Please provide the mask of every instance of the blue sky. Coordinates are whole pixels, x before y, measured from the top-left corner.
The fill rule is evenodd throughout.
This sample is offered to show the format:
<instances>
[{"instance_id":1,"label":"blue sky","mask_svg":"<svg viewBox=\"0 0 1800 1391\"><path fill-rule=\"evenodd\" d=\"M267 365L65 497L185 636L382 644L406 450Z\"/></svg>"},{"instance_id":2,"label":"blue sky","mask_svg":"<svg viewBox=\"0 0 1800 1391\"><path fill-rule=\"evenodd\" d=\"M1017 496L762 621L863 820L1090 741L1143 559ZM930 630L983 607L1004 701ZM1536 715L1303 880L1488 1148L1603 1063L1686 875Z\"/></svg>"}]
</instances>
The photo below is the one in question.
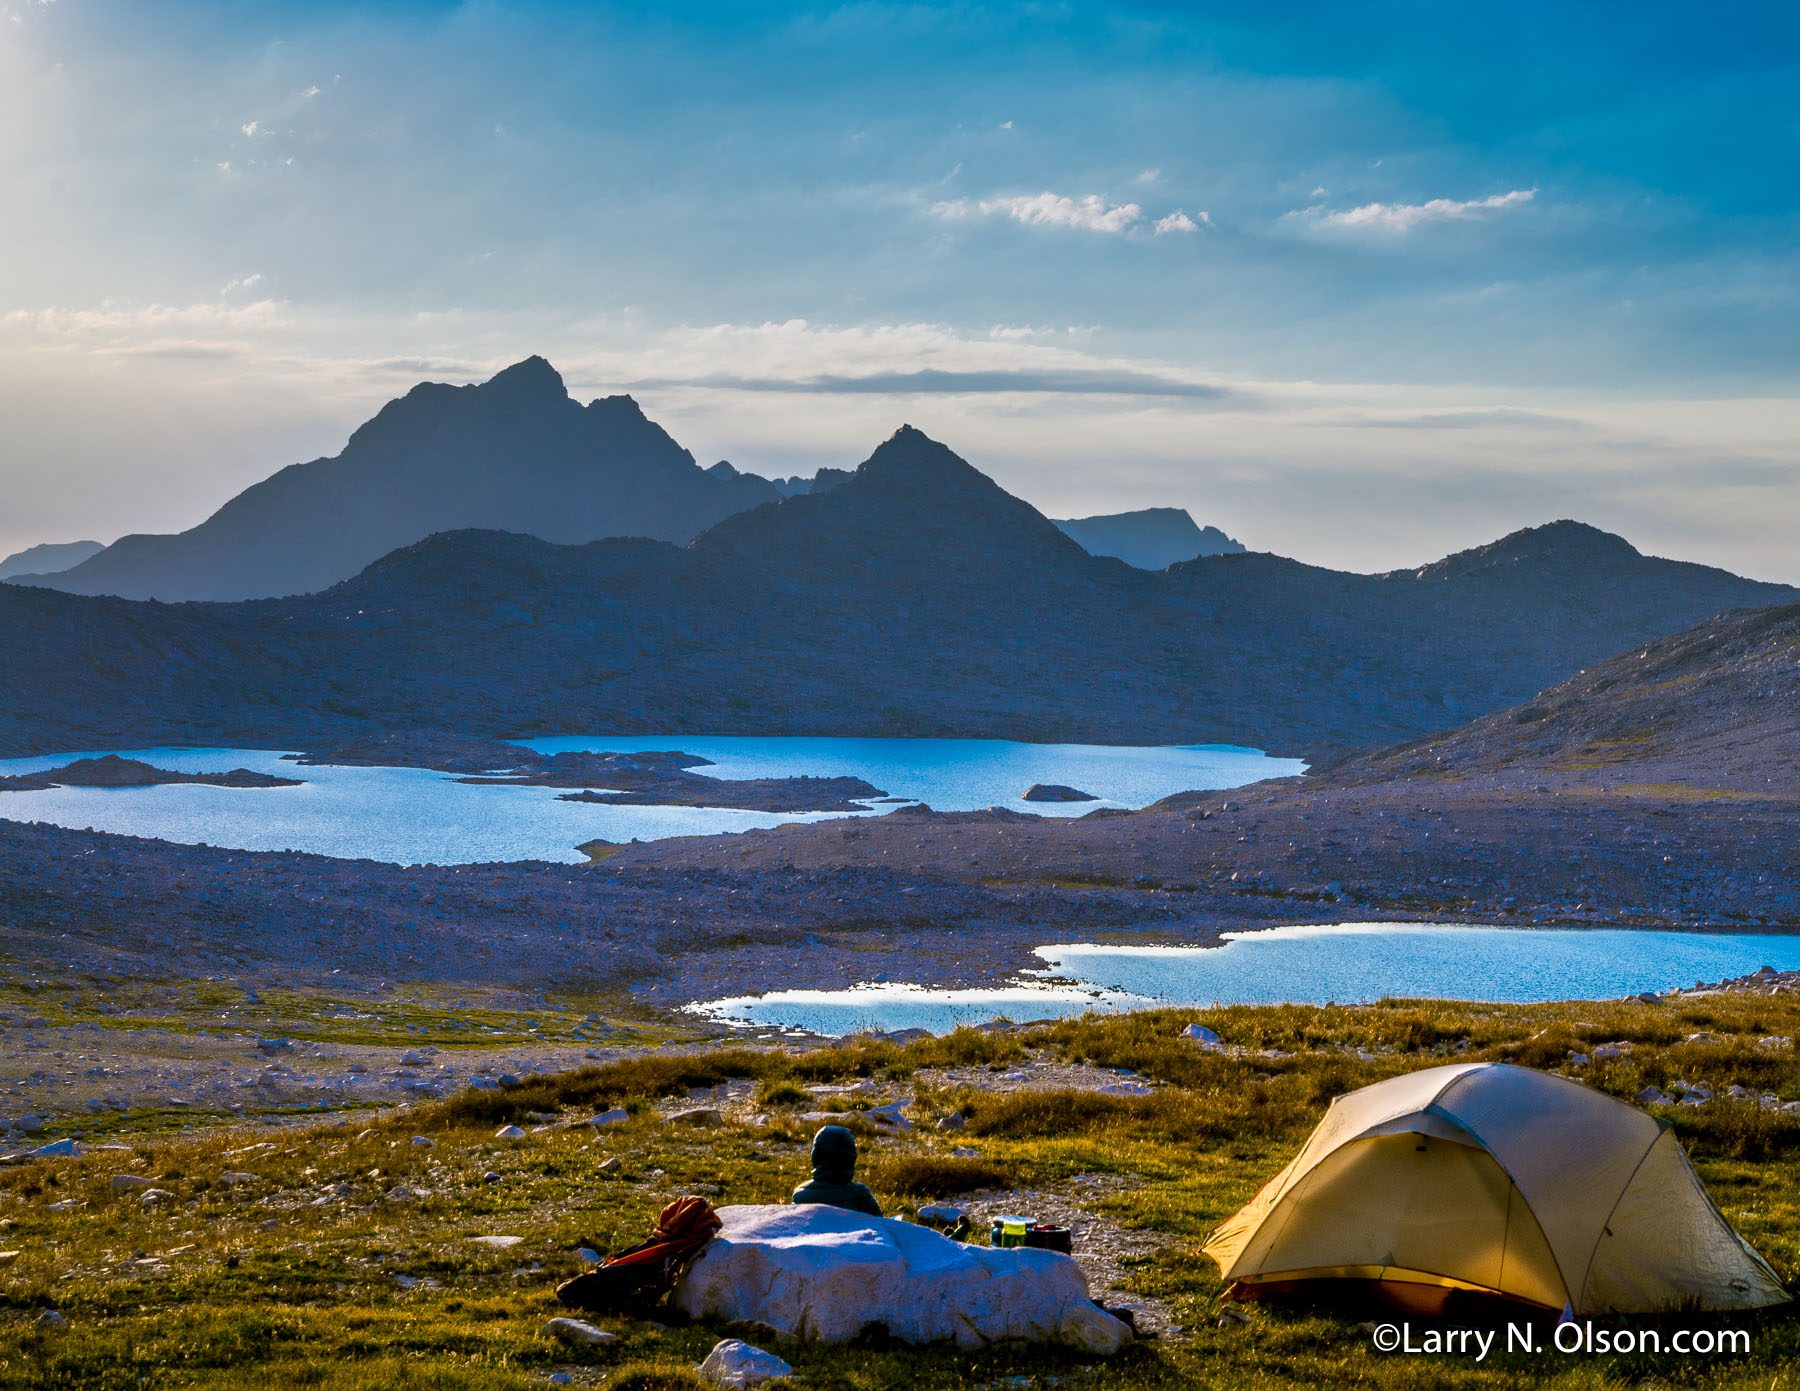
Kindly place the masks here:
<instances>
[{"instance_id":1,"label":"blue sky","mask_svg":"<svg viewBox=\"0 0 1800 1391\"><path fill-rule=\"evenodd\" d=\"M854 462L903 420L922 426L1053 515L1175 503L1261 547L1360 570L1412 564L1533 522L1571 514L1623 532L1646 548L1800 582L1797 279L1800 22L1786 6L1308 4L699 6L121 3L117 0L0 0L0 411L0 545L183 527L276 466L336 450L355 422L420 377L469 381L532 351L552 357L580 396L629 389L697 455L777 474Z\"/></svg>"}]
</instances>

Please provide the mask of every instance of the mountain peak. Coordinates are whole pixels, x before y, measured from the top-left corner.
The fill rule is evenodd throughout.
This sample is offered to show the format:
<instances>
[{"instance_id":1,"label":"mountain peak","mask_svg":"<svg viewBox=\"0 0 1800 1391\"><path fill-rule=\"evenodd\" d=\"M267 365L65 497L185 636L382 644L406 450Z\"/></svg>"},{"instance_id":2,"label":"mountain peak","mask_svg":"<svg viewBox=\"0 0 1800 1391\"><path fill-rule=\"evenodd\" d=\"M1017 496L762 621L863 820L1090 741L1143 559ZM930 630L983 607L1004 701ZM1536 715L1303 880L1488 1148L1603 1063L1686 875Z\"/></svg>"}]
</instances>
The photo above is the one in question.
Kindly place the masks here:
<instances>
[{"instance_id":1,"label":"mountain peak","mask_svg":"<svg viewBox=\"0 0 1800 1391\"><path fill-rule=\"evenodd\" d=\"M942 572L1024 564L1064 566L1088 560L1082 549L1028 504L1015 497L947 447L907 424L876 448L866 461L840 481L820 479L810 491L724 520L693 543L701 551L734 553L791 568L813 566L877 576L894 567Z\"/></svg>"},{"instance_id":2,"label":"mountain peak","mask_svg":"<svg viewBox=\"0 0 1800 1391\"><path fill-rule=\"evenodd\" d=\"M1538 526L1520 529L1486 545L1458 552L1412 573L1419 578L1446 578L1500 567L1542 564L1603 563L1624 561L1642 557L1640 552L1624 538L1591 525L1567 518Z\"/></svg>"},{"instance_id":3,"label":"mountain peak","mask_svg":"<svg viewBox=\"0 0 1800 1391\"><path fill-rule=\"evenodd\" d=\"M543 398L564 399L568 393L562 376L547 359L534 354L498 372L479 387L484 392L522 400Z\"/></svg>"}]
</instances>

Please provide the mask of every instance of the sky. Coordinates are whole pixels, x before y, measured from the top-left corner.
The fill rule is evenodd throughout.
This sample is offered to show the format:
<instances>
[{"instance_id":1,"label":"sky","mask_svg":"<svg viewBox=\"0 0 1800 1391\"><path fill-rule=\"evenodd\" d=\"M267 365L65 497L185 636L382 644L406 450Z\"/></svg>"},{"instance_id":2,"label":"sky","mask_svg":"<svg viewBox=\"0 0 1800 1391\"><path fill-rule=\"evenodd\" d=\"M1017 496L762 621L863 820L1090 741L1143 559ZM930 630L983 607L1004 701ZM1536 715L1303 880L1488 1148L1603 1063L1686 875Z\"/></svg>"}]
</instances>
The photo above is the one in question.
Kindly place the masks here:
<instances>
[{"instance_id":1,"label":"sky","mask_svg":"<svg viewBox=\"0 0 1800 1391\"><path fill-rule=\"evenodd\" d=\"M1570 516L1622 533L1643 549L1800 584L1800 9L1782 4L1330 3L687 5L0 0L0 555L33 543L183 529L279 466L337 452L354 426L419 380L473 381L534 352L550 358L580 398L626 391L698 457L776 476L854 465L904 421L923 429L1053 517L1177 505L1256 548L1364 572L1412 566L1525 526Z\"/></svg>"}]
</instances>

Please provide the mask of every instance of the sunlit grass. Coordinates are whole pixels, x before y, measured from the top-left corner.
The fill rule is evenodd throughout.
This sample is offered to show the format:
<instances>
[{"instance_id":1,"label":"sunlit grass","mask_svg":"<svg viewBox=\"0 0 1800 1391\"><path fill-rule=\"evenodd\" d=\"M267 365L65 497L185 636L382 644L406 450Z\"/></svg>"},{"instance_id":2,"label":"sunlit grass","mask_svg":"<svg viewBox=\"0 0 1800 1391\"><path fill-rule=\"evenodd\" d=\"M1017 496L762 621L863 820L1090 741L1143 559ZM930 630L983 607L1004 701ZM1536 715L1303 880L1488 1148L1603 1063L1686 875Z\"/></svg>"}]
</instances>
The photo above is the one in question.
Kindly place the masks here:
<instances>
[{"instance_id":1,"label":"sunlit grass","mask_svg":"<svg viewBox=\"0 0 1800 1391\"><path fill-rule=\"evenodd\" d=\"M736 1047L631 1058L502 1089L331 1123L135 1137L117 1147L0 1170L0 1248L22 1253L0 1272L0 1387L538 1387L555 1368L608 1388L682 1386L721 1330L608 1319L619 1344L575 1353L544 1336L556 1281L578 1271L577 1245L617 1249L643 1238L663 1202L686 1190L720 1203L781 1201L806 1175L810 1126L792 1118L811 1087L855 1085L842 1099L866 1153L862 1173L890 1212L977 1189L1046 1188L1083 1176L1110 1176L1090 1209L1162 1243L1128 1268L1131 1291L1166 1302L1188 1335L1139 1345L1106 1364L1051 1348L783 1348L803 1385L851 1390L1051 1384L1081 1387L1600 1386L1793 1387L1800 1329L1787 1315L1752 1317L1753 1353L1725 1359L1413 1358L1375 1354L1352 1318L1259 1308L1246 1326L1216 1327L1218 1275L1198 1244L1292 1154L1334 1095L1411 1068L1482 1058L1564 1070L1620 1096L1677 1082L1800 1098L1799 1001L1725 995L1683 1004L1593 1003L1505 1006L1398 1000L1367 1007L1242 1007L1102 1016L1000 1034L968 1030L905 1047L872 1041L804 1052ZM1787 1277L1800 1269L1800 1126L1746 1100L1665 1109L1724 1213ZM1034 1058L1128 1069L1157 1085L1147 1097L1049 1091L1002 1094L963 1083ZM555 1114L575 1121L614 1105L631 1115L622 1125L545 1127L519 1141L494 1138L500 1124ZM917 1130L883 1136L853 1109L908 1096ZM704 1130L666 1125L658 1108L721 1105L728 1123ZM1195 1019L1215 1029L1231 1047L1211 1053L1178 1036ZM1620 1055L1578 1067L1568 1055L1628 1042ZM968 1116L964 1130L940 1135L931 1123L955 1109ZM69 1319L60 1333L31 1322L50 1307ZM472 1243L482 1235L523 1238L507 1250ZM146 1185L170 1195L145 1207Z\"/></svg>"}]
</instances>

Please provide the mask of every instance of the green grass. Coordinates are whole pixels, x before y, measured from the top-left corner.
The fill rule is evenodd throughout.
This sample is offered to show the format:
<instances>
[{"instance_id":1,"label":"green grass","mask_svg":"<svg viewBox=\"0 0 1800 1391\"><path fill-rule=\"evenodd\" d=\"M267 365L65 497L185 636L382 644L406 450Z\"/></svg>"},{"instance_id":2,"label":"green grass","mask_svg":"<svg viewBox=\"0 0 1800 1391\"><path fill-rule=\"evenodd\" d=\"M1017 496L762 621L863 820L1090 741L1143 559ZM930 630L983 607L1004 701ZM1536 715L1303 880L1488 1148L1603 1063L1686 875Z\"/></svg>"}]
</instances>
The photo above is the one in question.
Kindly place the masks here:
<instances>
[{"instance_id":1,"label":"green grass","mask_svg":"<svg viewBox=\"0 0 1800 1391\"><path fill-rule=\"evenodd\" d=\"M553 1369L611 1388L683 1387L721 1330L606 1319L620 1343L576 1354L543 1336L557 1280L576 1272L578 1243L614 1250L643 1238L661 1204L680 1191L702 1191L715 1203L781 1201L806 1175L809 1131L781 1100L819 1083L865 1082L855 1106L916 1094L916 1131L890 1139L861 1124L864 1176L891 1212L979 1188L1044 1187L1084 1174L1116 1176L1089 1205L1116 1222L1157 1235L1157 1252L1130 1265L1130 1290L1165 1301L1191 1336L1143 1343L1107 1363L1049 1348L783 1347L802 1385L848 1391L1015 1386L1276 1388L1599 1387L1795 1388L1800 1326L1787 1313L1747 1318L1754 1350L1739 1358L1411 1357L1376 1354L1353 1316L1264 1307L1245 1326L1217 1327L1219 1274L1198 1244L1292 1155L1334 1094L1412 1069L1465 1058L1563 1068L1569 1052L1621 1040L1633 1048L1578 1074L1621 1097L1650 1084L1738 1085L1800 1099L1800 1056L1762 1040L1800 1035L1800 1001L1725 996L1679 1005L1589 1003L1507 1007L1396 1000L1361 1008L1253 1007L1098 1017L998 1035L967 1031L903 1048L870 1042L803 1053L736 1048L638 1058L344 1123L134 1137L128 1146L0 1170L0 1248L22 1253L0 1272L0 1387L318 1389L537 1387ZM1800 1126L1749 1105L1725 1102L1666 1111L1725 1215L1790 1279L1800 1268ZM925 1069L1006 1067L1032 1055L1131 1070L1162 1084L1145 1097L969 1089ZM716 1129L676 1130L659 1122L653 1102L726 1085L742 1098L741 1118ZM516 1142L492 1137L500 1122L623 1103L632 1118L618 1127L552 1129ZM1176 1036L1195 1019L1255 1053L1209 1053ZM115 1174L142 1176L174 1196L152 1209L110 1187ZM954 1109L968 1116L965 1130L941 1136L930 1122ZM39 1330L31 1318L48 1307L68 1316L65 1332ZM488 1250L469 1236L522 1236L511 1250ZM399 1184L419 1195L408 1203L383 1200Z\"/></svg>"}]
</instances>

